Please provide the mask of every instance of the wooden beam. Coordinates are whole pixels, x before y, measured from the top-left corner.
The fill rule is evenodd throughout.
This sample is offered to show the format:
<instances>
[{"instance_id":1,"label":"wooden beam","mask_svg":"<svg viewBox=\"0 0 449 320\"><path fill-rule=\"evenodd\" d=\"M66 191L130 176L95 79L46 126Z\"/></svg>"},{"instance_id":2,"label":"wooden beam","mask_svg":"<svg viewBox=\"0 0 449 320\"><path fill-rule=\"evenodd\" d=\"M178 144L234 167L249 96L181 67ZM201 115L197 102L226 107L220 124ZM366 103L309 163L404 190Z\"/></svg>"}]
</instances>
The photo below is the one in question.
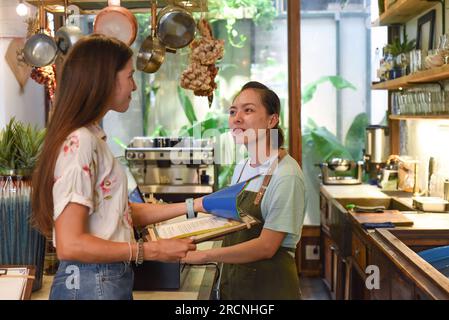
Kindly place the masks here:
<instances>
[{"instance_id":1,"label":"wooden beam","mask_svg":"<svg viewBox=\"0 0 449 320\"><path fill-rule=\"evenodd\" d=\"M289 82L288 80L289 91L289 154L302 166L301 123L301 81L300 77L301 73L300 48L300 1L288 1L288 67Z\"/></svg>"}]
</instances>

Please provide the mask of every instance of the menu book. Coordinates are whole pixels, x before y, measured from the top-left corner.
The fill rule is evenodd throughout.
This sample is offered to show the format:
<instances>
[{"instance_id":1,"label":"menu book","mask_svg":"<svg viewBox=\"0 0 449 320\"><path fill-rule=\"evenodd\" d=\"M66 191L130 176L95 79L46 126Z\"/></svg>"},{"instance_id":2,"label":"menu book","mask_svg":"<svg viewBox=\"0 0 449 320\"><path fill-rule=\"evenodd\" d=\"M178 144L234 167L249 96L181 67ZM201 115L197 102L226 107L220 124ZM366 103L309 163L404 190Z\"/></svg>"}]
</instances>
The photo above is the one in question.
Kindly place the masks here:
<instances>
[{"instance_id":1,"label":"menu book","mask_svg":"<svg viewBox=\"0 0 449 320\"><path fill-rule=\"evenodd\" d=\"M184 217L182 219L178 218L172 219L165 222L152 225L148 227L148 235L151 240L191 238L195 244L197 243L212 239L238 231L250 228L254 225L260 223L260 221L249 215L241 215L240 221L207 214L200 213L197 218L192 219L188 219Z\"/></svg>"}]
</instances>

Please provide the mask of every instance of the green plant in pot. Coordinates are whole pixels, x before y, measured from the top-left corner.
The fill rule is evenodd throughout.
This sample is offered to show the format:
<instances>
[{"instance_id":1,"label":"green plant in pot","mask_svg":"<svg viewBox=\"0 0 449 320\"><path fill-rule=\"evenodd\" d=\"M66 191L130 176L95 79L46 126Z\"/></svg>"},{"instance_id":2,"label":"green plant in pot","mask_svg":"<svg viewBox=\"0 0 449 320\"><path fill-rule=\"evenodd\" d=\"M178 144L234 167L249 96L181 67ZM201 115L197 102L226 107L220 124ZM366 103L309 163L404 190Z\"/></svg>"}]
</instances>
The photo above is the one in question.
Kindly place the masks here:
<instances>
[{"instance_id":1,"label":"green plant in pot","mask_svg":"<svg viewBox=\"0 0 449 320\"><path fill-rule=\"evenodd\" d=\"M30 225L31 210L30 185L31 175L37 161L45 135L45 129L39 129L23 123L12 118L9 122L0 132L0 236L2 244L0 248L0 265L35 265L35 277L32 291L42 288L46 238Z\"/></svg>"},{"instance_id":2,"label":"green plant in pot","mask_svg":"<svg viewBox=\"0 0 449 320\"><path fill-rule=\"evenodd\" d=\"M404 40L401 42L399 38L394 39L391 43L386 46L387 51L393 56L394 60L394 68L395 76L390 78L395 78L406 75L410 72L409 68L410 62L408 53L414 49L416 45L416 40L414 39L409 41L407 35L408 34L404 34Z\"/></svg>"},{"instance_id":3,"label":"green plant in pot","mask_svg":"<svg viewBox=\"0 0 449 320\"><path fill-rule=\"evenodd\" d=\"M18 121L13 117L0 133L0 176L22 176L27 177L31 176L33 170L36 164L44 139L46 130L31 126Z\"/></svg>"}]
</instances>

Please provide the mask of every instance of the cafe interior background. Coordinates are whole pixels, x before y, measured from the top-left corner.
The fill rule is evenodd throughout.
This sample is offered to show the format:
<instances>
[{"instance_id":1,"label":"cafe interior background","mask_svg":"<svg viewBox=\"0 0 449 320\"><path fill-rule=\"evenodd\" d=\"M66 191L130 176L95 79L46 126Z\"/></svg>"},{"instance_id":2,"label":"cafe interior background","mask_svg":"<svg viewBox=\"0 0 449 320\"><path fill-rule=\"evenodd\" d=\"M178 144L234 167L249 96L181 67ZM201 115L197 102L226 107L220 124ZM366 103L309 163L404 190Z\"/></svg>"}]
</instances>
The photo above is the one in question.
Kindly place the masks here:
<instances>
[{"instance_id":1,"label":"cafe interior background","mask_svg":"<svg viewBox=\"0 0 449 320\"><path fill-rule=\"evenodd\" d=\"M281 125L287 133L291 130L289 118L299 116L289 112L289 42L299 43L300 55L295 63L300 66L301 108L295 109L301 116L302 155L300 156L309 192L309 206L305 217L302 243L307 243L312 250L298 247L297 253L298 267L303 275L320 276L320 238L316 235L320 228L320 169L316 164L328 161L333 156L345 157L355 161L363 160L365 145L365 128L369 125L387 125L394 121L399 137L395 151L419 162L417 186L420 190L426 189L428 182L428 161L433 158L435 166L433 180L432 196L443 197L443 180L449 177L449 155L444 146L449 137L449 100L444 82L423 83L408 90L404 87L402 91L377 90L371 85L400 76L399 72L411 73L410 66L393 70L387 63L398 57L389 57L384 47L395 37L417 40L419 19L428 12L434 12L433 27L425 26L420 31L421 45L433 38L433 49L445 49L442 38L448 27L443 25L447 20L447 7L443 8L439 2L434 2L396 27L379 23L379 8L386 10L397 1L345 0L300 0L300 38L288 38L288 0L257 0L251 1L209 0L196 2L196 7L193 11L195 19L205 16L212 25L214 37L225 41L224 57L217 64L219 70L215 80L217 85L211 106L206 97L198 96L180 87L180 76L189 63L189 48L185 47L173 54L167 53L161 68L155 73L136 72L134 76L138 89L133 95L130 108L125 114L109 113L101 123L108 135L108 143L115 156L123 158L125 151L123 145L128 145L134 137L177 137L190 128L195 120L223 129L222 124L226 124L226 111L238 89L249 80L257 80L268 85L280 96L282 105ZM52 105L47 87L26 76L20 84L5 58L12 40L19 38L24 41L28 35L26 19L37 15L36 1L1 0L0 5L0 128L5 128L13 117L18 121L44 129ZM69 1L69 22L79 27L84 34L92 33L96 12L80 12L74 1ZM149 6L134 10L138 23L137 37L131 46L136 55L149 32ZM419 99L421 93L437 92L441 91L446 103L437 93L434 98L440 102L433 111L430 106L438 102L431 100L427 111L419 111L419 103L412 103L412 110L405 110L401 99ZM53 33L63 17L61 7L49 6L46 15L48 26ZM217 188L229 185L231 165L217 167ZM413 114L423 113L428 116L397 120L391 120L390 114L400 116L406 112ZM439 52L422 50L422 64L430 69L436 66L425 57ZM221 144L232 143L232 138L223 133ZM97 1L97 11L107 5L106 1ZM20 15L16 10L19 3L27 8ZM415 47L405 55L417 54Z\"/></svg>"}]
</instances>

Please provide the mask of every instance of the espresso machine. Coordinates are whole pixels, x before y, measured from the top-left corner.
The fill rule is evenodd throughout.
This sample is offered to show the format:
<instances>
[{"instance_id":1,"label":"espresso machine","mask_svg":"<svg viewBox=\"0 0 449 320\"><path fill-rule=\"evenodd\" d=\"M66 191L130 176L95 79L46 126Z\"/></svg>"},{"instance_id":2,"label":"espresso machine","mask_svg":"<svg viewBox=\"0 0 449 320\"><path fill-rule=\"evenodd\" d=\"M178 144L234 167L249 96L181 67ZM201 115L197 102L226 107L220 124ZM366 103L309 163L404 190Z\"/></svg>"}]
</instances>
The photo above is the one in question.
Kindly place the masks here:
<instances>
[{"instance_id":1,"label":"espresso machine","mask_svg":"<svg viewBox=\"0 0 449 320\"><path fill-rule=\"evenodd\" d=\"M217 188L218 181L217 170L214 160L213 140L209 139L195 139L188 137L183 138L157 137L134 137L126 148L125 154L130 170L142 192L147 195L151 194L156 198L168 202L178 202L190 197L197 197L214 192Z\"/></svg>"},{"instance_id":2,"label":"espresso machine","mask_svg":"<svg viewBox=\"0 0 449 320\"><path fill-rule=\"evenodd\" d=\"M381 178L382 170L385 166L387 162L390 152L389 133L389 129L387 126L375 125L371 125L366 128L364 157L365 165L365 169L369 177L370 184L377 184Z\"/></svg>"},{"instance_id":3,"label":"espresso machine","mask_svg":"<svg viewBox=\"0 0 449 320\"><path fill-rule=\"evenodd\" d=\"M218 180L217 169L214 163L214 154L213 141L205 139L154 137L134 137L125 150L125 156L131 174L142 193L147 196L151 195L155 198L167 202L183 202L187 198L194 198L214 192L217 188ZM179 262L144 261L142 265L134 268L134 290L170 290L179 289L186 273ZM141 235L145 235L145 231L140 230Z\"/></svg>"}]
</instances>

